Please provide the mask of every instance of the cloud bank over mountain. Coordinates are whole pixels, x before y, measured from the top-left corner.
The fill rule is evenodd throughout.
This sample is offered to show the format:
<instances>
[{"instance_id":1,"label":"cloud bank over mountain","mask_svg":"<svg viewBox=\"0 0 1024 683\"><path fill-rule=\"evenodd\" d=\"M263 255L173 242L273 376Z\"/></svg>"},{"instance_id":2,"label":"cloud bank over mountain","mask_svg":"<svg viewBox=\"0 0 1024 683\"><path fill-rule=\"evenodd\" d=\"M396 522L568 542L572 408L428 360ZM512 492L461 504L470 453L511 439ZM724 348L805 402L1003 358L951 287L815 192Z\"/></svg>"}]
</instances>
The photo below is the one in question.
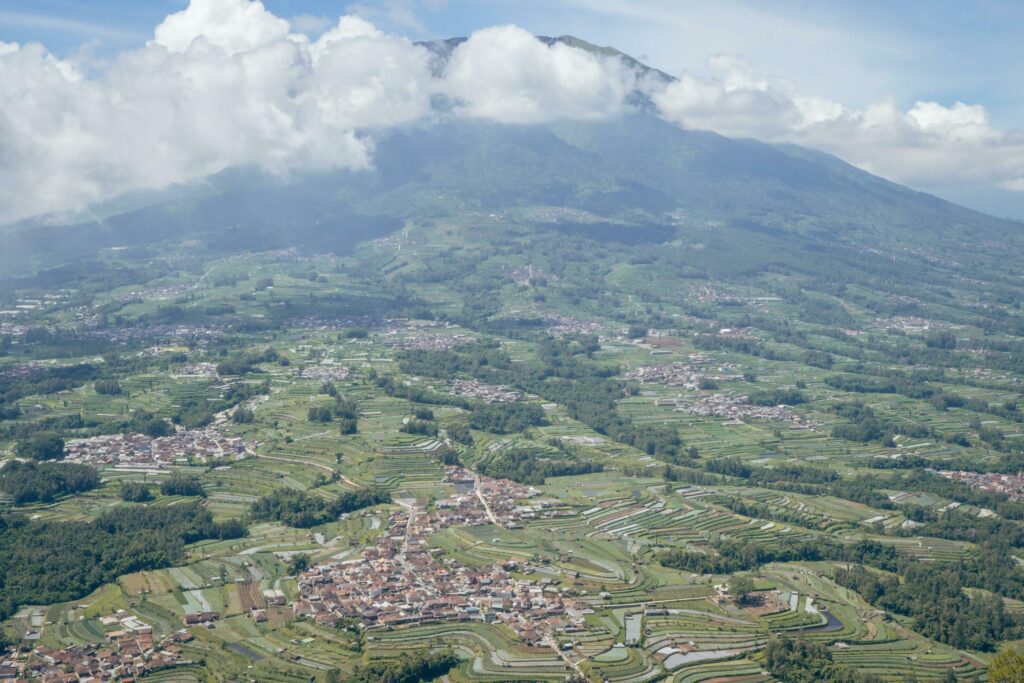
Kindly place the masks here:
<instances>
[{"instance_id":1,"label":"cloud bank over mountain","mask_svg":"<svg viewBox=\"0 0 1024 683\"><path fill-rule=\"evenodd\" d=\"M489 27L475 32L444 58L404 37L383 33L361 17L345 16L313 40L287 20L272 14L257 0L193 0L186 9L166 17L147 44L101 65L57 57L38 44L0 44L0 221L71 210L133 190L157 188L198 179L231 166L250 165L283 174L293 170L372 168L375 136L397 126L452 117L474 118L514 125L612 117L634 105L636 92L645 95L663 118L684 127L776 142L792 142L829 151L863 168L901 182L922 185L973 183L1024 191L1024 133L993 128L982 105L919 102L906 112L885 101L859 110L799 91L791 83L763 77L741 56L717 55L709 59L710 78L683 72L673 82L639 73L617 57L559 43L549 44L514 26Z\"/></svg>"}]
</instances>

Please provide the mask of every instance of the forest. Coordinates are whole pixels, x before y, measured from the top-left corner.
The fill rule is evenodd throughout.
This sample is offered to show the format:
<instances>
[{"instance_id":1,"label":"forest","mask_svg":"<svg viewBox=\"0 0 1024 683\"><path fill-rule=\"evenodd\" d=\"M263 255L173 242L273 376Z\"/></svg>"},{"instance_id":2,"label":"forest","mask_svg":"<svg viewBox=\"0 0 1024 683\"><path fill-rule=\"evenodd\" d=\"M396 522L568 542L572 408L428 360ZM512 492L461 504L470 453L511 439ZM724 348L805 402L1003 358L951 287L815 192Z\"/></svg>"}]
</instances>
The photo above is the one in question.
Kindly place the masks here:
<instances>
[{"instance_id":1,"label":"forest","mask_svg":"<svg viewBox=\"0 0 1024 683\"><path fill-rule=\"evenodd\" d=\"M10 461L0 471L0 491L7 495L15 505L23 505L33 503L49 503L61 496L88 491L100 485L100 477L95 468L82 464L23 461Z\"/></svg>"},{"instance_id":2,"label":"forest","mask_svg":"<svg viewBox=\"0 0 1024 683\"><path fill-rule=\"evenodd\" d=\"M167 507L125 506L115 507L89 522L63 522L31 521L21 515L0 515L0 618L8 618L20 605L55 603L79 598L124 574L172 566L183 562L185 545L199 540L239 538L245 535L246 527L237 520L215 523L211 515L196 502Z\"/></svg>"}]
</instances>

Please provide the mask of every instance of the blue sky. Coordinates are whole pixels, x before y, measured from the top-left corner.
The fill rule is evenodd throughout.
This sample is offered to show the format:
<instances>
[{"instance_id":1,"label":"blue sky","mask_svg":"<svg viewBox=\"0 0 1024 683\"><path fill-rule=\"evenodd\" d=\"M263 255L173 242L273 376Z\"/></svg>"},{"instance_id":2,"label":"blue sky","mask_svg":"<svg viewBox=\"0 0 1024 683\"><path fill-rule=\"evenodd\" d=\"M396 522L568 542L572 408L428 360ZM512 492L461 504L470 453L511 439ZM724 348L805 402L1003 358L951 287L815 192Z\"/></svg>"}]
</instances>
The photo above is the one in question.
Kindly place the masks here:
<instances>
[{"instance_id":1,"label":"blue sky","mask_svg":"<svg viewBox=\"0 0 1024 683\"><path fill-rule=\"evenodd\" d=\"M602 45L612 45L673 74L684 68L699 73L708 54L723 52L743 54L762 71L788 79L805 89L858 107L890 96L901 107L918 100L959 101L984 104L997 127L1024 127L1024 2L929 0L847 2L786 0L769 3L728 0L711 3L679 0L365 0L263 0L269 11L286 18L304 15L332 20L351 11L372 18L379 27L417 39L465 35L485 26L512 22L540 35L572 34ZM186 7L186 0L0 0L0 41L41 42L58 55L71 54L89 42L99 55L142 45L165 15Z\"/></svg>"},{"instance_id":2,"label":"blue sky","mask_svg":"<svg viewBox=\"0 0 1024 683\"><path fill-rule=\"evenodd\" d=\"M356 14L389 33L416 40L469 35L485 27L512 24L538 35L574 35L599 45L612 46L686 81L685 86L656 95L663 116L681 126L823 149L871 172L990 212L1024 218L1024 0L866 0L854 3L831 0L701 0L262 0L268 12L291 23L291 30L316 37L346 14ZM122 153L117 129L105 129L99 106L120 114L121 89L140 87L152 102L175 94L145 90L145 81L129 77L140 64L122 56L145 45L166 16L188 8L188 0L0 0L0 43L41 44L86 79L40 83L47 66L24 51L10 62L8 103L0 102L0 111L38 132L32 144L49 144L59 132L87 130L82 142ZM68 183L90 171L88 147L51 148L46 155L20 140L21 165L38 160L38 177L54 178L61 169ZM549 103L559 84L541 79L536 65L551 56L531 54L509 88L534 87L535 103ZM113 163L80 189L83 197L105 197L140 169ZM222 159L199 147L174 170L151 179L146 186L193 176L207 159ZM481 93L491 77L482 68L470 78ZM107 82L103 75L110 64L120 64L117 75L124 83ZM66 154L79 154L80 172L72 172ZM69 194L55 179L52 198ZM344 67L332 77L339 83L349 75ZM141 120L135 133L143 134L152 121ZM31 106L47 102L61 102L33 112ZM453 83L423 83L423 87L453 87ZM144 162L149 151L140 147L138 162ZM55 108L65 107L67 116L53 116ZM615 88L606 78L593 86ZM148 140L160 150L163 138ZM486 40L507 40L510 35L492 36ZM31 187L31 173L20 178Z\"/></svg>"}]
</instances>

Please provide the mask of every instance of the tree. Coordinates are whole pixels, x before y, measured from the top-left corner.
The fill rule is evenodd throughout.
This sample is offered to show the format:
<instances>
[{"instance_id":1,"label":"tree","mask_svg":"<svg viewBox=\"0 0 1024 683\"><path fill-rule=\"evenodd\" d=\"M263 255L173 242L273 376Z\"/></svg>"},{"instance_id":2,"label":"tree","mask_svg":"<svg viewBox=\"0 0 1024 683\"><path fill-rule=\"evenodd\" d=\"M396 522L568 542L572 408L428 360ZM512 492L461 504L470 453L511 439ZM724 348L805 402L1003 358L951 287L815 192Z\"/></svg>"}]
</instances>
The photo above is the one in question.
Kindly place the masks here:
<instances>
[{"instance_id":1,"label":"tree","mask_svg":"<svg viewBox=\"0 0 1024 683\"><path fill-rule=\"evenodd\" d=\"M729 578L729 587L731 593L738 604L746 604L749 599L749 594L754 591L754 583L750 577L743 575L735 575Z\"/></svg>"},{"instance_id":2,"label":"tree","mask_svg":"<svg viewBox=\"0 0 1024 683\"><path fill-rule=\"evenodd\" d=\"M199 479L195 477L176 472L161 483L160 490L163 495L192 496L205 497L206 494Z\"/></svg>"},{"instance_id":3,"label":"tree","mask_svg":"<svg viewBox=\"0 0 1024 683\"><path fill-rule=\"evenodd\" d=\"M146 502L152 500L153 496L148 486L140 482L126 482L121 487L120 492L120 496L123 501L130 502Z\"/></svg>"},{"instance_id":4,"label":"tree","mask_svg":"<svg viewBox=\"0 0 1024 683\"><path fill-rule=\"evenodd\" d=\"M20 441L17 446L17 454L21 457L36 460L53 460L63 458L65 453L65 442L56 432L38 432L25 441Z\"/></svg>"},{"instance_id":5,"label":"tree","mask_svg":"<svg viewBox=\"0 0 1024 683\"><path fill-rule=\"evenodd\" d=\"M1014 648L1001 651L992 661L988 670L988 682L993 683L1024 683L1024 654Z\"/></svg>"},{"instance_id":6,"label":"tree","mask_svg":"<svg viewBox=\"0 0 1024 683\"><path fill-rule=\"evenodd\" d=\"M289 565L289 575L296 575L304 571L309 567L310 561L309 556L304 554L300 554L291 558Z\"/></svg>"},{"instance_id":7,"label":"tree","mask_svg":"<svg viewBox=\"0 0 1024 683\"><path fill-rule=\"evenodd\" d=\"M119 382L115 379L102 379L96 381L94 384L94 388L97 394L106 395L121 395L125 392Z\"/></svg>"}]
</instances>

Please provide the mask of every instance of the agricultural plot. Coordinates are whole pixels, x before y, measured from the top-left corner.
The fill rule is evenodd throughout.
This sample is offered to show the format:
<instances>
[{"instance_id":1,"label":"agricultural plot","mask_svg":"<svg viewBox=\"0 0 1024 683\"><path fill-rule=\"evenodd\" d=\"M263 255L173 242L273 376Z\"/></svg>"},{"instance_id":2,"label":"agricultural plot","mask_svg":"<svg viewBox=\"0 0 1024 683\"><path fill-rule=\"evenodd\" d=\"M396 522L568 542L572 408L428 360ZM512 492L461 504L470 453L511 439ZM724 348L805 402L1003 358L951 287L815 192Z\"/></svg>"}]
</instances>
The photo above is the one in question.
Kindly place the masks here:
<instances>
[{"instance_id":1,"label":"agricultural plot","mask_svg":"<svg viewBox=\"0 0 1024 683\"><path fill-rule=\"evenodd\" d=\"M148 675L149 680L325 680L332 671L344 678L368 662L403 662L413 653L450 647L460 659L447 681L562 681L575 674L592 681L770 681L763 649L783 637L826 646L835 663L889 681L984 677L989 654L923 638L916 615L889 613L837 582L845 563L740 559L737 572L701 573L663 561L668 552L718 559L720 548L753 548L767 556L798 543L877 544L901 563L946 568L966 566L985 549L985 533L1019 526L1014 501L928 479L928 469L1006 468L1022 422L1013 408L1021 387L1012 370L983 367L990 358L1011 367L1002 336L965 324L956 342L985 349L948 368L956 349L934 349L910 321L873 310L893 303L874 288L850 286L850 300L826 297L852 317L840 327L801 319L802 303L788 300L789 282L713 286L686 278L664 278L644 257L595 275L570 258L535 264L522 253L480 259L471 277L496 278L488 321L457 327L444 319L469 319L462 283L419 280L426 255L480 249L489 228L454 219L446 228L411 224L404 248L382 242L358 246L356 258L375 258L373 271L405 278L434 319L410 318L410 309L380 311L392 291L340 257L252 254L203 263L143 287L130 286L97 295L125 321L145 323L180 295L182 316L223 306L231 327L211 315L184 335L162 326L157 339L111 343L120 392L99 393L95 381L16 399L24 416L0 436L1 458L16 450L18 430L65 423L68 438L103 433L142 410L181 423L235 390L260 389L239 404L252 414L208 416L219 432L255 444L241 460L183 457L160 471L102 466L95 488L16 508L33 522L89 522L120 506L123 483L147 483L155 498L139 504L162 510L196 501L218 521L244 520L246 536L190 541L174 562L129 572L69 603L20 606L8 626L28 643L60 649L109 639L112 614L141 622L162 639L183 630L186 617L217 612L217 619L188 625L180 656L197 663ZM340 569L383 549L396 551L372 570L385 584L421 550L426 563L402 574L417 577L428 571L469 574L482 606L455 619L398 619L369 628L356 618L297 611L309 582L302 565ZM512 452L535 464L565 459L602 466L589 474L530 479L537 491L510 501L496 518L489 509L410 538L403 511L460 515L458 496L476 496L478 471ZM383 489L393 501L296 527L248 519L252 503L283 489L326 504L363 489ZM677 410L678 401L758 394L762 416L712 417ZM467 428L479 406L541 409L543 419L499 433ZM603 278L609 287L629 289L628 304L579 303L556 283ZM970 318L984 309L921 293L928 316ZM865 407L885 429L867 439L848 438L853 404ZM481 589L493 569L533 598L517 603ZM203 497L159 494L159 483L183 474L200 480ZM975 603L996 594L1016 619L1024 597L970 584L963 592ZM767 603L747 604L729 593L730 574L750 578ZM905 378L898 391L855 391L857 381ZM334 394L353 403L354 424L341 429ZM33 361L18 342L3 367ZM521 275L534 269L559 275L544 285ZM939 523L952 514L971 535L942 529ZM646 321L647 335L629 338L626 321ZM468 473L456 483L445 478L456 459ZM407 434L418 413L426 424ZM773 396L795 399L782 410ZM253 367L229 365L249 356Z\"/></svg>"}]
</instances>

